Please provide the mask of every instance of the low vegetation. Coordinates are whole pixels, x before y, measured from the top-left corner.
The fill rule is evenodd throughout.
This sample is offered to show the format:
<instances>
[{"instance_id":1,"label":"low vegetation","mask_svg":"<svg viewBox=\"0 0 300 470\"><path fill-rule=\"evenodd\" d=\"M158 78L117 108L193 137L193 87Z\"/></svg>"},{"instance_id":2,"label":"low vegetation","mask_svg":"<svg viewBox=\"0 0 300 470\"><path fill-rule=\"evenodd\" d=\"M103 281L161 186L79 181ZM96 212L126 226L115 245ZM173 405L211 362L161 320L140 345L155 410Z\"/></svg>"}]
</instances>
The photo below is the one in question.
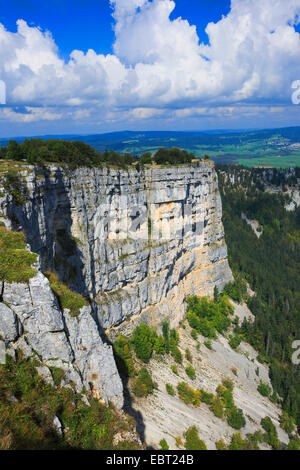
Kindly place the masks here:
<instances>
[{"instance_id":1,"label":"low vegetation","mask_svg":"<svg viewBox=\"0 0 300 470\"><path fill-rule=\"evenodd\" d=\"M26 360L20 355L15 363L9 356L5 365L0 365L0 450L57 450L61 449L88 450L138 450L140 446L137 441L131 441L125 436L133 430L134 423L129 424L126 418L116 412L112 406L106 407L97 400L89 397L90 407L82 401L82 396L73 392L72 389L59 387L55 388L45 383L38 375L36 369L37 364L34 359ZM55 430L53 422L56 415L63 426L63 435L59 436ZM117 433L124 435L124 439L115 446L114 437Z\"/></svg>"},{"instance_id":2,"label":"low vegetation","mask_svg":"<svg viewBox=\"0 0 300 470\"><path fill-rule=\"evenodd\" d=\"M246 423L246 421L243 414L243 411L234 406L232 409L228 409L227 417L227 421L229 425L233 428L238 430L244 427Z\"/></svg>"},{"instance_id":3,"label":"low vegetation","mask_svg":"<svg viewBox=\"0 0 300 470\"><path fill-rule=\"evenodd\" d=\"M136 397L146 397L154 392L154 389L158 387L153 381L150 373L145 366L140 369L140 362L148 363L153 350L156 336L154 330L143 324L135 329L131 338L127 338L123 336L119 335L113 345L113 349L116 362L119 373L125 378L130 378L130 382L129 385L132 392ZM145 341L145 347L142 347L143 341Z\"/></svg>"},{"instance_id":4,"label":"low vegetation","mask_svg":"<svg viewBox=\"0 0 300 470\"><path fill-rule=\"evenodd\" d=\"M237 334L233 334L235 335L230 335L229 340L229 344L232 349L236 350L239 346L241 344L242 338Z\"/></svg>"},{"instance_id":5,"label":"low vegetation","mask_svg":"<svg viewBox=\"0 0 300 470\"><path fill-rule=\"evenodd\" d=\"M7 192L9 194L13 197L14 201L17 206L21 206L24 202L27 192L26 186L23 183L19 173L19 169L8 169L3 179L2 178L2 183L4 188Z\"/></svg>"},{"instance_id":6,"label":"low vegetation","mask_svg":"<svg viewBox=\"0 0 300 470\"><path fill-rule=\"evenodd\" d=\"M265 430L264 439L265 442L271 446L273 450L280 450L281 448L281 443L279 439L278 438L277 430L270 417L266 417L261 420L261 422L262 428Z\"/></svg>"},{"instance_id":7,"label":"low vegetation","mask_svg":"<svg viewBox=\"0 0 300 470\"><path fill-rule=\"evenodd\" d=\"M31 266L37 261L37 255L26 250L26 246L25 235L21 232L17 232L6 229L4 226L0 226L0 281L10 283L12 282L25 283L36 274L36 270Z\"/></svg>"},{"instance_id":8,"label":"low vegetation","mask_svg":"<svg viewBox=\"0 0 300 470\"><path fill-rule=\"evenodd\" d=\"M136 327L131 338L130 342L138 358L147 364L155 351L159 355L169 354L170 353L178 363L182 363L182 355L178 347L179 341L179 334L173 329L171 331L167 322L162 325L163 335L158 335L155 329L150 328L147 324L142 324Z\"/></svg>"},{"instance_id":9,"label":"low vegetation","mask_svg":"<svg viewBox=\"0 0 300 470\"><path fill-rule=\"evenodd\" d=\"M200 440L196 426L191 426L184 434L185 439L184 447L188 450L207 450L206 443L202 440Z\"/></svg>"},{"instance_id":10,"label":"low vegetation","mask_svg":"<svg viewBox=\"0 0 300 470\"><path fill-rule=\"evenodd\" d=\"M80 166L94 167L111 166L121 168L125 168L130 165L142 165L149 164L168 165L189 164L195 158L193 154L177 148L166 149L162 148L158 150L153 154L151 152L145 153L139 158L127 153L121 154L113 150L106 150L102 153L97 151L89 145L81 141L70 141L54 139L43 140L44 139L25 139L23 143L18 143L14 140L10 140L7 146L0 149L0 159L19 161L25 161L30 164L39 165L43 165L49 163L62 164L74 168Z\"/></svg>"},{"instance_id":11,"label":"low vegetation","mask_svg":"<svg viewBox=\"0 0 300 470\"><path fill-rule=\"evenodd\" d=\"M172 385L167 383L166 386L167 393L172 396L176 395L175 394L175 391Z\"/></svg>"},{"instance_id":12,"label":"low vegetation","mask_svg":"<svg viewBox=\"0 0 300 470\"><path fill-rule=\"evenodd\" d=\"M161 450L165 451L169 450L169 447L166 440L164 439L162 439L159 444L160 444L161 448Z\"/></svg>"},{"instance_id":13,"label":"low vegetation","mask_svg":"<svg viewBox=\"0 0 300 470\"><path fill-rule=\"evenodd\" d=\"M139 372L136 379L134 381L132 386L132 390L134 394L138 397L146 397L151 394L152 394L155 388L157 388L156 384L153 381L151 375L147 369L146 368L142 368Z\"/></svg>"},{"instance_id":14,"label":"low vegetation","mask_svg":"<svg viewBox=\"0 0 300 470\"><path fill-rule=\"evenodd\" d=\"M192 329L210 339L215 339L218 333L223 333L228 330L231 324L230 316L233 314L233 309L226 295L219 295L217 300L209 300L208 298L204 297L191 296L186 299L187 307L187 319Z\"/></svg>"},{"instance_id":15,"label":"low vegetation","mask_svg":"<svg viewBox=\"0 0 300 470\"><path fill-rule=\"evenodd\" d=\"M231 379L227 378L222 381L222 384L217 387L217 397L223 405L225 410L225 416L226 414L228 424L233 428L238 430L245 426L246 422L245 418L241 409L237 408L234 402L233 393L233 383Z\"/></svg>"},{"instance_id":16,"label":"low vegetation","mask_svg":"<svg viewBox=\"0 0 300 470\"><path fill-rule=\"evenodd\" d=\"M200 406L201 402L206 403L209 407L211 411L217 418L222 419L225 415L228 423L231 427L238 430L245 426L246 421L242 410L236 407L233 396L233 383L230 378L226 378L216 389L216 395L209 393L204 390L195 389L188 385L187 383L183 382L178 383L177 388L179 398L187 405L191 404L196 407Z\"/></svg>"},{"instance_id":17,"label":"low vegetation","mask_svg":"<svg viewBox=\"0 0 300 470\"><path fill-rule=\"evenodd\" d=\"M223 439L221 439L215 443L216 447L216 450L222 451L227 450L227 448L226 444Z\"/></svg>"},{"instance_id":18,"label":"low vegetation","mask_svg":"<svg viewBox=\"0 0 300 470\"><path fill-rule=\"evenodd\" d=\"M52 289L59 301L60 305L62 309L69 309L71 316L75 317L80 314L80 309L84 307L89 305L87 301L79 294L75 292L70 290L65 284L61 283L56 275L52 273L48 272L45 274L49 281Z\"/></svg>"},{"instance_id":19,"label":"low vegetation","mask_svg":"<svg viewBox=\"0 0 300 470\"><path fill-rule=\"evenodd\" d=\"M292 211L284 210L289 198L279 190L296 188L297 180L300 176L300 167L290 172L278 170L248 169L240 167L218 167L219 184L223 205L223 220L230 265L236 279L245 279L256 294L246 299L249 307L255 317L255 321L246 320L234 331L256 349L260 362L266 362L270 367L270 375L273 389L280 399L283 409L300 425L300 368L295 366L292 361L293 350L292 345L294 340L300 338L300 325L299 321L300 301L299 289L300 281L300 207ZM257 220L262 229L262 235L258 239L252 228L240 217L243 212L249 220ZM272 195L266 189L271 185L279 189L278 193ZM233 176L235 183L230 182L228 175Z\"/></svg>"},{"instance_id":20,"label":"low vegetation","mask_svg":"<svg viewBox=\"0 0 300 470\"><path fill-rule=\"evenodd\" d=\"M283 411L280 417L280 425L283 430L288 434L290 434L296 430L296 425L295 420L294 418L289 416L287 412Z\"/></svg>"},{"instance_id":21,"label":"low vegetation","mask_svg":"<svg viewBox=\"0 0 300 470\"><path fill-rule=\"evenodd\" d=\"M211 350L213 349L212 345L212 341L209 339L205 341L204 340L204 345L205 345L207 349Z\"/></svg>"},{"instance_id":22,"label":"low vegetation","mask_svg":"<svg viewBox=\"0 0 300 470\"><path fill-rule=\"evenodd\" d=\"M123 336L119 335L117 339L113 344L114 354L119 372L122 376L128 377L132 377L135 373L135 369L133 359L133 352L129 340Z\"/></svg>"},{"instance_id":23,"label":"low vegetation","mask_svg":"<svg viewBox=\"0 0 300 470\"><path fill-rule=\"evenodd\" d=\"M237 277L238 278L233 281L228 283L224 288L223 292L225 293L235 301L239 303L246 298L247 292L247 285L245 280Z\"/></svg>"},{"instance_id":24,"label":"low vegetation","mask_svg":"<svg viewBox=\"0 0 300 470\"><path fill-rule=\"evenodd\" d=\"M272 392L272 388L267 384L262 382L261 381L257 389L260 394L264 397L268 397L270 396Z\"/></svg>"},{"instance_id":25,"label":"low vegetation","mask_svg":"<svg viewBox=\"0 0 300 470\"><path fill-rule=\"evenodd\" d=\"M216 446L217 450L232 450L239 451L260 450L259 444L268 445L274 450L281 450L283 447L280 441L279 441L276 429L270 418L268 416L261 421L262 428L266 432L258 431L252 434L248 433L246 438L244 437L238 432L231 436L231 440L228 447L223 440L216 442ZM292 437L288 444L285 448L285 450L300 450L300 440L296 437Z\"/></svg>"},{"instance_id":26,"label":"low vegetation","mask_svg":"<svg viewBox=\"0 0 300 470\"><path fill-rule=\"evenodd\" d=\"M236 432L231 438L229 445L226 445L223 439L216 442L216 450L261 450L259 444L268 445L274 450L281 450L283 447L278 438L277 432L275 427L269 418L264 418L261 422L262 426L266 432L258 431L252 434L247 434L247 437L243 437L239 432ZM292 437L289 442L284 448L284 450L300 450L300 439L297 437Z\"/></svg>"},{"instance_id":27,"label":"low vegetation","mask_svg":"<svg viewBox=\"0 0 300 470\"><path fill-rule=\"evenodd\" d=\"M258 441L259 443L262 439L259 434L248 435L247 439L242 436L239 432L236 432L232 437L229 446L226 448L227 450L236 451L259 450Z\"/></svg>"},{"instance_id":28,"label":"low vegetation","mask_svg":"<svg viewBox=\"0 0 300 470\"><path fill-rule=\"evenodd\" d=\"M191 404L196 407L200 406L201 400L201 392L200 390L196 390L188 385L188 384L184 382L180 382L177 386L178 395L181 400L187 405Z\"/></svg>"},{"instance_id":29,"label":"low vegetation","mask_svg":"<svg viewBox=\"0 0 300 470\"><path fill-rule=\"evenodd\" d=\"M187 375L193 380L195 380L196 376L196 374L195 370L192 366L188 365L190 366L187 366L185 370Z\"/></svg>"},{"instance_id":30,"label":"low vegetation","mask_svg":"<svg viewBox=\"0 0 300 470\"><path fill-rule=\"evenodd\" d=\"M193 362L193 358L191 353L189 349L186 349L185 354L185 356L186 360L190 362L191 363Z\"/></svg>"},{"instance_id":31,"label":"low vegetation","mask_svg":"<svg viewBox=\"0 0 300 470\"><path fill-rule=\"evenodd\" d=\"M148 363L152 355L157 338L157 333L146 324L142 324L137 326L134 331L131 339L131 343L138 358L142 360L143 362ZM163 344L161 348L164 348Z\"/></svg>"},{"instance_id":32,"label":"low vegetation","mask_svg":"<svg viewBox=\"0 0 300 470\"><path fill-rule=\"evenodd\" d=\"M139 161L142 164L150 164L155 163L159 165L165 165L172 164L176 165L180 164L189 163L195 158L194 154L188 152L177 148L173 148L169 149L161 148L153 155L149 152L143 154Z\"/></svg>"},{"instance_id":33,"label":"low vegetation","mask_svg":"<svg viewBox=\"0 0 300 470\"><path fill-rule=\"evenodd\" d=\"M290 450L299 451L300 449L300 439L296 437L295 437L291 439L285 449L286 450Z\"/></svg>"}]
</instances>

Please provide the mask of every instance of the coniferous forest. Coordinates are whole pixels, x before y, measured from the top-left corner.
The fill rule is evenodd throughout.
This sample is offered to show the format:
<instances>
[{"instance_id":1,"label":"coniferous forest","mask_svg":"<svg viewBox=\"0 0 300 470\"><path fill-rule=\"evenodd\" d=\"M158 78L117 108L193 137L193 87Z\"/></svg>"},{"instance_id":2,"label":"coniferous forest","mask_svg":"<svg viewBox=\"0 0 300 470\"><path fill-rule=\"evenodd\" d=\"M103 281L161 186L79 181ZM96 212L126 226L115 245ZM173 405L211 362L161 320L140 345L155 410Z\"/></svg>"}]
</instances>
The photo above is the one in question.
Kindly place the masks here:
<instances>
[{"instance_id":1,"label":"coniferous forest","mask_svg":"<svg viewBox=\"0 0 300 470\"><path fill-rule=\"evenodd\" d=\"M230 264L236 279L245 280L255 292L254 296L247 296L248 305L255 316L254 323L244 321L238 332L258 351L259 361L269 363L272 383L274 389L273 400L282 402L283 409L296 419L297 425L300 426L300 367L292 363L292 356L295 351L292 347L293 341L300 340L300 206L294 211L286 211L285 206L289 201L289 196L280 190L295 186L299 173L298 168L293 175L275 169L266 181L263 170L226 167L219 166L218 171L220 188L223 205L223 220ZM250 220L259 221L259 230L261 234L259 238L249 224L241 217L242 212ZM280 191L271 194L267 190L270 185Z\"/></svg>"}]
</instances>

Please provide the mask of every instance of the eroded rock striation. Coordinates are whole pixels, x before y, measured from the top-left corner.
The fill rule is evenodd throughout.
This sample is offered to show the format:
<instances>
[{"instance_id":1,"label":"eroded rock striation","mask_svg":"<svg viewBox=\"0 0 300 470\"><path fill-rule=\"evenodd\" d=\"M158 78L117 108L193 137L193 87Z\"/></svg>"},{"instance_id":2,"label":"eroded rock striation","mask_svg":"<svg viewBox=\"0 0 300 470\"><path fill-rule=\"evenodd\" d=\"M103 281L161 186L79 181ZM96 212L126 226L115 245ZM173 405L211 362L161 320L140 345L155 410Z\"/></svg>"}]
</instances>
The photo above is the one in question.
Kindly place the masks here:
<instances>
[{"instance_id":1,"label":"eroded rock striation","mask_svg":"<svg viewBox=\"0 0 300 470\"><path fill-rule=\"evenodd\" d=\"M34 356L42 363L37 372L48 382L54 384L50 371L51 367L61 369L64 373L64 381L66 385L72 383L76 392L80 393L84 388L105 402L112 401L120 409L123 405L123 387L115 363L111 347L102 342L97 325L91 314L91 307L83 307L77 317L71 317L68 310L62 311L55 296L52 291L48 279L40 272L38 263L36 264L37 274L26 283L3 283L2 290L2 302L0 302L0 335L5 343L8 353L14 355L15 350L22 350L25 355L29 357Z\"/></svg>"},{"instance_id":2,"label":"eroded rock striation","mask_svg":"<svg viewBox=\"0 0 300 470\"><path fill-rule=\"evenodd\" d=\"M195 165L163 168L155 167L142 170L117 170L105 168L80 168L72 171L52 166L43 170L30 166L22 175L26 188L25 203L16 207L9 195L1 200L1 211L12 219L16 225L24 230L31 249L41 256L42 269L56 271L69 286L90 299L93 311L101 328L105 330L115 328L123 332L130 331L136 322L143 321L157 326L167 318L174 327L184 317L184 297L191 294L211 295L216 284L220 289L233 277L227 262L227 253L222 222L222 210L216 173L211 162L202 162Z\"/></svg>"},{"instance_id":3,"label":"eroded rock striation","mask_svg":"<svg viewBox=\"0 0 300 470\"><path fill-rule=\"evenodd\" d=\"M67 381L72 381L78 389L91 386L97 396L122 406L122 386L114 361L111 347L103 343L100 334L106 333L112 340L119 333L129 335L137 323L144 322L156 327L167 319L173 328L184 318L184 300L187 295L212 295L215 284L220 289L233 278L228 263L222 220L222 209L216 173L212 163L208 161L186 166L122 170L107 168L80 168L73 170L51 165L41 168L26 166L19 172L22 188L23 204L17 204L13 195L6 191L0 193L0 220L15 229L24 231L31 250L39 255L37 274L26 284L4 284L1 302L0 328L3 339L15 348L20 347L29 354L35 352L46 366L61 367L65 372ZM56 272L60 279L89 300L90 306L82 309L77 319L61 310L46 278L42 273L48 270Z\"/></svg>"}]
</instances>

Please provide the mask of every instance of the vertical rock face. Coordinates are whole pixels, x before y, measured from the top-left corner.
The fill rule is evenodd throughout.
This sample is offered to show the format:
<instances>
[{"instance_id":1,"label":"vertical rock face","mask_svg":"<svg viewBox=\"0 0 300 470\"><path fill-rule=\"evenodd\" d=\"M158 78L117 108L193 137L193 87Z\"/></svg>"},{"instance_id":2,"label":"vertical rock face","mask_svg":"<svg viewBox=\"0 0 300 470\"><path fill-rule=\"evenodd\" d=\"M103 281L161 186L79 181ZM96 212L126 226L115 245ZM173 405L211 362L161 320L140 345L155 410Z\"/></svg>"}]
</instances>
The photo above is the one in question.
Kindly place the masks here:
<instances>
[{"instance_id":1,"label":"vertical rock face","mask_svg":"<svg viewBox=\"0 0 300 470\"><path fill-rule=\"evenodd\" d=\"M123 387L115 364L111 346L103 344L89 307L82 308L78 317L72 318L67 310L61 311L47 278L38 270L36 275L25 284L13 283L5 283L2 287L2 301L0 305L0 334L11 354L14 350L21 349L28 356L34 356L40 360L42 366L37 369L51 383L50 367L63 369L65 385L72 382L76 391L81 392L84 387L96 396L106 402L111 401L120 409L123 404Z\"/></svg>"},{"instance_id":2,"label":"vertical rock face","mask_svg":"<svg viewBox=\"0 0 300 470\"><path fill-rule=\"evenodd\" d=\"M22 174L27 187L26 202L20 206L14 206L9 195L0 199L1 211L12 219L16 225L24 230L32 250L40 255L43 269L57 270L62 281L67 281L71 288L90 298L94 316L101 328L114 335L118 332L130 333L135 324L142 321L156 326L168 318L173 327L184 317L184 298L189 294L212 295L215 284L221 289L232 277L227 260L227 252L221 218L222 210L216 174L211 162L203 162L196 165L164 168L155 167L139 171L89 168L82 168L72 171L52 166L42 172L32 166Z\"/></svg>"}]
</instances>

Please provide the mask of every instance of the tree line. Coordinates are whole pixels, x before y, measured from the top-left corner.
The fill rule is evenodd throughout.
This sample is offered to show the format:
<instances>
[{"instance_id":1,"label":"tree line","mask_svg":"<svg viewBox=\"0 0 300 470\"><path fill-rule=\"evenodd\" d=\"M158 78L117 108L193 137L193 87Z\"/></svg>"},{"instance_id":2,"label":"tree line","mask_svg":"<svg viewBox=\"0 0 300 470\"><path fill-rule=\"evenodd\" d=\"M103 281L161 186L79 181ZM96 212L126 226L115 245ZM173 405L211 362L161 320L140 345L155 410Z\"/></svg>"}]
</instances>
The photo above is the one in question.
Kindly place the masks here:
<instances>
[{"instance_id":1,"label":"tree line","mask_svg":"<svg viewBox=\"0 0 300 470\"><path fill-rule=\"evenodd\" d=\"M239 333L257 349L259 361L269 364L272 383L275 392L285 411L295 418L298 426L300 425L300 367L292 363L291 357L293 353L292 342L300 339L300 210L286 211L284 207L289 199L281 193L271 194L265 191L268 183L263 175L263 170L248 170L244 168L218 167L220 189L223 205L223 220L230 264L235 275L246 280L256 294L248 299L248 304L255 317L254 323L244 321ZM262 229L262 234L259 239L252 229L241 217L242 211L250 219L257 219ZM274 172L275 180L281 187L288 183L281 170L280 172ZM231 183L227 176L235 172L235 183ZM292 177L289 184L295 184L294 176L300 175L298 168Z\"/></svg>"},{"instance_id":2,"label":"tree line","mask_svg":"<svg viewBox=\"0 0 300 470\"><path fill-rule=\"evenodd\" d=\"M137 166L155 163L159 165L165 165L188 164L195 158L193 154L177 148L166 149L162 148L157 150L155 153L147 152L139 158L128 153L121 154L112 150L105 150L102 154L86 143L79 141L71 141L52 139L45 140L38 138L36 139L25 139L23 143L19 143L14 140L10 140L7 146L0 149L0 159L18 161L25 161L30 164L37 165L41 165L49 163L63 164L71 167L88 166L86 167L109 166L124 168L133 165Z\"/></svg>"}]
</instances>

